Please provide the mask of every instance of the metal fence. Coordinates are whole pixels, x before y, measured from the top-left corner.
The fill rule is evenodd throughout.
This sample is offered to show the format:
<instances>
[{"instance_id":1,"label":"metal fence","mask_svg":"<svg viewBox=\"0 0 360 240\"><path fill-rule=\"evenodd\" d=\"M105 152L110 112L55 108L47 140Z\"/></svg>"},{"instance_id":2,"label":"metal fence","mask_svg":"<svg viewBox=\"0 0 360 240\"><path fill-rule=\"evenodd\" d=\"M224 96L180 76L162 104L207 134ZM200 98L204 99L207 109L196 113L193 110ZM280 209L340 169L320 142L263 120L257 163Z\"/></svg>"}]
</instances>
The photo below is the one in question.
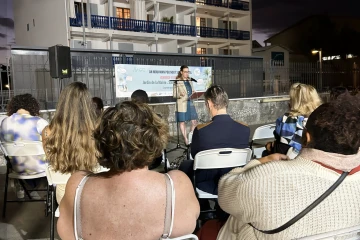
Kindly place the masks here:
<instances>
[{"instance_id":1,"label":"metal fence","mask_svg":"<svg viewBox=\"0 0 360 240\"><path fill-rule=\"evenodd\" d=\"M129 64L152 65L179 66L183 65L194 66L211 66L213 70L212 75L212 79L214 83L221 85L226 89L230 98L254 97L263 96L263 63L261 58L253 57L220 56L206 55L167 54L163 53L146 53L71 49L72 71L72 77L69 79L51 79L49 71L49 58L47 49L31 49L18 47L11 50L12 91L14 95L26 92L32 92L40 102L43 109L50 109L55 107L59 94L59 89L63 86L73 81L80 81L87 84L93 96L101 97L106 105L112 105L121 100L116 98L115 91L114 64ZM160 98L152 98L152 102L173 102L173 97L162 97Z\"/></svg>"},{"instance_id":2,"label":"metal fence","mask_svg":"<svg viewBox=\"0 0 360 240\"><path fill-rule=\"evenodd\" d=\"M131 64L177 66L183 65L194 66L212 66L212 79L214 83L223 86L230 98L245 98L287 94L291 84L297 82L314 85L319 92L327 91L333 87L341 85L350 88L358 88L360 81L359 68L354 65L341 64L334 64L334 62L323 62L321 69L319 63L303 63L263 62L262 58L252 57L205 55L147 53L75 49L71 49L72 71L72 77L68 79L54 79L50 77L48 49L33 49L17 47L11 50L11 92L3 91L0 96L5 96L6 102L11 96L24 93L31 93L39 100L42 109L53 109L56 105L61 87L73 81L80 81L86 83L93 96L101 97L106 105L113 105L123 99L116 98L115 91L114 64ZM173 97L160 97L158 98L151 98L151 102L174 102Z\"/></svg>"}]
</instances>

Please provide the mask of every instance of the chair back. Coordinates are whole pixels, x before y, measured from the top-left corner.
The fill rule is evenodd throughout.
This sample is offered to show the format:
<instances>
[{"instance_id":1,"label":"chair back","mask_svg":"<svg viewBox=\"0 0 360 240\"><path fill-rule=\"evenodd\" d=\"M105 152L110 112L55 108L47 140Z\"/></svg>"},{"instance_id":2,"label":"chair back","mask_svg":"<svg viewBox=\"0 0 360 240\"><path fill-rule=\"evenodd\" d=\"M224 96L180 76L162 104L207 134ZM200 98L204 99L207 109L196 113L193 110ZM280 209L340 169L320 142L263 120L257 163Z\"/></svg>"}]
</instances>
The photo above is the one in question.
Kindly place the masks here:
<instances>
[{"instance_id":1,"label":"chair back","mask_svg":"<svg viewBox=\"0 0 360 240\"><path fill-rule=\"evenodd\" d=\"M46 170L45 168L46 174L46 175L48 182L49 185L54 185L61 184L65 185L70 177L71 177L71 174L61 174L63 173L53 171L50 165L48 164L46 164Z\"/></svg>"},{"instance_id":2,"label":"chair back","mask_svg":"<svg viewBox=\"0 0 360 240\"><path fill-rule=\"evenodd\" d=\"M45 153L43 149L43 147L42 142L38 141L16 141L14 142L1 142L0 146L5 156L12 157L24 157L29 156L44 155Z\"/></svg>"},{"instance_id":3,"label":"chair back","mask_svg":"<svg viewBox=\"0 0 360 240\"><path fill-rule=\"evenodd\" d=\"M301 238L298 239L300 240L331 240L342 239L355 240L359 240L360 238L360 225L358 225L356 226L347 228L333 231L325 233L309 236Z\"/></svg>"},{"instance_id":4,"label":"chair back","mask_svg":"<svg viewBox=\"0 0 360 240\"><path fill-rule=\"evenodd\" d=\"M198 153L195 157L193 169L209 169L226 168L244 166L250 161L252 153L251 149L246 148L246 149L222 148L220 149L215 149L202 151Z\"/></svg>"},{"instance_id":5,"label":"chair back","mask_svg":"<svg viewBox=\"0 0 360 240\"><path fill-rule=\"evenodd\" d=\"M198 240L198 237L197 236L193 234L188 234L190 235L187 235L175 238L171 238L168 240Z\"/></svg>"},{"instance_id":6,"label":"chair back","mask_svg":"<svg viewBox=\"0 0 360 240\"><path fill-rule=\"evenodd\" d=\"M269 124L267 125L261 126L256 129L253 135L252 140L253 141L260 139L274 138L274 134L273 133L275 129L276 125L277 124Z\"/></svg>"}]
</instances>

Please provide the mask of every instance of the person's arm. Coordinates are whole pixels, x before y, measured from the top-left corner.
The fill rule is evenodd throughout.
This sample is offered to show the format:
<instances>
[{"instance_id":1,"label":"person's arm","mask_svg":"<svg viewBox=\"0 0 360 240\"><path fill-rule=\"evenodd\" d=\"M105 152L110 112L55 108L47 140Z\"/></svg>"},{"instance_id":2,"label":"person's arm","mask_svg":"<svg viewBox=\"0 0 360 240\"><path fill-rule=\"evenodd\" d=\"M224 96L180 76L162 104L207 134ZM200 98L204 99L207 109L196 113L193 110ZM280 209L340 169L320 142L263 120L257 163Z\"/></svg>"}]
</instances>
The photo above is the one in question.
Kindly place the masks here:
<instances>
[{"instance_id":1,"label":"person's arm","mask_svg":"<svg viewBox=\"0 0 360 240\"><path fill-rule=\"evenodd\" d=\"M65 194L60 203L60 216L57 223L57 230L59 235L61 239L74 239L74 209L75 191L83 177L87 175L87 172L80 171L73 174L69 179L66 185Z\"/></svg>"},{"instance_id":2,"label":"person's arm","mask_svg":"<svg viewBox=\"0 0 360 240\"><path fill-rule=\"evenodd\" d=\"M197 127L196 127L193 132L193 134L191 144L191 155L194 160L196 154L200 151L200 146L199 131Z\"/></svg>"},{"instance_id":3,"label":"person's arm","mask_svg":"<svg viewBox=\"0 0 360 240\"><path fill-rule=\"evenodd\" d=\"M197 220L199 216L200 212L200 208L199 203L195 195L194 189L192 184L190 180L187 175L182 172L178 170L173 170L168 173L173 181L176 195L174 221L174 227L172 237L177 237L192 233L195 229Z\"/></svg>"},{"instance_id":4,"label":"person's arm","mask_svg":"<svg viewBox=\"0 0 360 240\"><path fill-rule=\"evenodd\" d=\"M259 165L274 161L284 160L288 160L288 156L281 154L274 154L267 156L257 160L251 160L248 164L243 167L236 168L232 170L227 174L226 174L220 179L218 187L218 201L221 209L230 214L234 216L242 216L244 204L241 204L241 200L238 199L244 194L239 191L242 189L243 185L247 183L240 180L243 178L239 178L239 175Z\"/></svg>"}]
</instances>

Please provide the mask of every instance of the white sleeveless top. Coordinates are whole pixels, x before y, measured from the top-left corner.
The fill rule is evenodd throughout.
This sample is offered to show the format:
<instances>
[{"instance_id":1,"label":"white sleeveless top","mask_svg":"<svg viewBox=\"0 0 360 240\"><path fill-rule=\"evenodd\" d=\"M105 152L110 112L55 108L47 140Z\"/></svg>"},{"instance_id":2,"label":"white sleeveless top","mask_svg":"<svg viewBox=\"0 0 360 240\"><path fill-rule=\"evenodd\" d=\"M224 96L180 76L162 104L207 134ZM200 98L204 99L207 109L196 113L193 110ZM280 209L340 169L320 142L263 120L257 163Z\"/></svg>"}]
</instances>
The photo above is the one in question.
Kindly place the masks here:
<instances>
[{"instance_id":1,"label":"white sleeveless top","mask_svg":"<svg viewBox=\"0 0 360 240\"><path fill-rule=\"evenodd\" d=\"M174 216L175 204L175 191L173 182L170 176L166 172L165 176L166 184L166 206L164 224L164 230L162 236L158 239L163 240L169 239L171 235L173 227ZM89 178L91 174L88 174L81 180L76 190L74 204L74 224L75 240L84 240L82 236L81 213L81 208L80 203L82 191L85 184Z\"/></svg>"}]
</instances>

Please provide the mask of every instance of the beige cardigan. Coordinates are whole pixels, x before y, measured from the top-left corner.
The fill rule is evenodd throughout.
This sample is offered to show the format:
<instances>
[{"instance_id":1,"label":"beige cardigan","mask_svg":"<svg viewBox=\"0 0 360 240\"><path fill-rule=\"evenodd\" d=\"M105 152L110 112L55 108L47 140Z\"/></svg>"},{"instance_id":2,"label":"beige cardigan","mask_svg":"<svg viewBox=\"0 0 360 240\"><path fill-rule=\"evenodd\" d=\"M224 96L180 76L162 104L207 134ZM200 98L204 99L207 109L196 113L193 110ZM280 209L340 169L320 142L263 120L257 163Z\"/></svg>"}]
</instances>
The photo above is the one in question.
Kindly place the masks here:
<instances>
[{"instance_id":1,"label":"beige cardigan","mask_svg":"<svg viewBox=\"0 0 360 240\"><path fill-rule=\"evenodd\" d=\"M176 86L174 83L173 88L173 98L176 98L177 100L178 108L178 112L186 112L187 110L187 102L188 98L187 91L186 87L183 81L178 81L180 82L177 82L177 93L176 91ZM192 83L190 80L191 89L192 87L192 92L194 92L194 88ZM181 95L182 92L184 95L183 97L179 96ZM178 93L178 96L175 95ZM177 80L179 80L178 78Z\"/></svg>"},{"instance_id":2,"label":"beige cardigan","mask_svg":"<svg viewBox=\"0 0 360 240\"><path fill-rule=\"evenodd\" d=\"M228 220L219 233L217 239L224 240L282 239L293 239L359 225L360 221L360 172L347 176L341 185L329 196L303 218L287 229L277 234L264 234L252 228L248 223L252 224L262 230L271 230L281 226L303 210L322 194L339 178L339 174L308 159L303 158L300 154L296 159L289 161L278 161L262 164L257 160L253 160L243 168L237 168L222 177L219 183L219 203L222 209L231 214Z\"/></svg>"}]
</instances>

